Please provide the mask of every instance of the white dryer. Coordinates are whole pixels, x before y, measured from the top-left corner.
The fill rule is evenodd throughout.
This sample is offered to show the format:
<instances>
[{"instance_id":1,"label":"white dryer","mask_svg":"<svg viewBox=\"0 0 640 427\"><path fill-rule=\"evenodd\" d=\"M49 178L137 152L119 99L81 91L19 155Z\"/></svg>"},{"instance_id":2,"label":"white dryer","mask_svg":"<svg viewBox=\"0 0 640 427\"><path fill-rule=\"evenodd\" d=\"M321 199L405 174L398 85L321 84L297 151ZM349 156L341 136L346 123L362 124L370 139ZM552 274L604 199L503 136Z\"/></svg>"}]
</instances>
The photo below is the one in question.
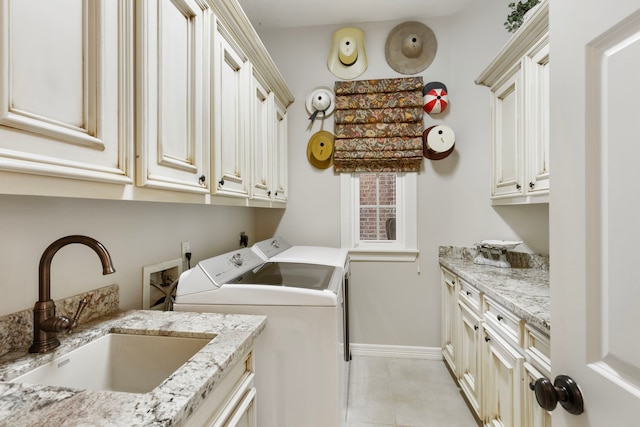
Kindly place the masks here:
<instances>
[{"instance_id":1,"label":"white dryer","mask_svg":"<svg viewBox=\"0 0 640 427\"><path fill-rule=\"evenodd\" d=\"M343 267L332 265L297 262L268 262L250 248L244 248L205 260L180 276L174 307L175 311L213 312L267 315L267 325L256 341L255 350L258 426L263 427L343 427L346 423L346 406L349 357L345 341Z\"/></svg>"}]
</instances>

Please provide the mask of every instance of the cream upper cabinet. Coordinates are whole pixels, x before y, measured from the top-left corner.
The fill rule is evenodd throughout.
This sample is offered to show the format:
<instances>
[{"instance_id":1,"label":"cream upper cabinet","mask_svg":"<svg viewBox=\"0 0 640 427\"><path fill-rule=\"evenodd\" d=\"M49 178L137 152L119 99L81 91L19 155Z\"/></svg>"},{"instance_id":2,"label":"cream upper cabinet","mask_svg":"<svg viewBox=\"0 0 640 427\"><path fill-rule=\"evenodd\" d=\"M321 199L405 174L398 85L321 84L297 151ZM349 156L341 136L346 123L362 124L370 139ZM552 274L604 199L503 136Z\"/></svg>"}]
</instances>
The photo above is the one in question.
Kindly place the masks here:
<instances>
[{"instance_id":1,"label":"cream upper cabinet","mask_svg":"<svg viewBox=\"0 0 640 427\"><path fill-rule=\"evenodd\" d=\"M272 196L275 201L280 202L286 202L288 195L288 124L286 108L280 106L276 104L274 113L276 122L276 148L275 159L273 164L275 180L274 182L275 188L275 192Z\"/></svg>"},{"instance_id":2,"label":"cream upper cabinet","mask_svg":"<svg viewBox=\"0 0 640 427\"><path fill-rule=\"evenodd\" d=\"M192 0L162 0L155 2L137 2L137 99L137 185L142 186L207 194L209 192L208 143L208 124L202 122L206 116L202 113L208 110L208 96L202 96L208 86L209 76L205 67L211 36L209 32L211 10L202 3Z\"/></svg>"},{"instance_id":3,"label":"cream upper cabinet","mask_svg":"<svg viewBox=\"0 0 640 427\"><path fill-rule=\"evenodd\" d=\"M491 119L491 199L493 205L532 203L548 203L549 185L549 71L548 2L544 0L541 5L514 35L475 82L490 87Z\"/></svg>"},{"instance_id":4,"label":"cream upper cabinet","mask_svg":"<svg viewBox=\"0 0 640 427\"><path fill-rule=\"evenodd\" d=\"M260 80L259 76L254 74L252 79L253 83L252 90L253 99L251 139L249 144L252 154L252 188L251 195L253 199L270 200L273 193L273 179L271 167L274 165L276 126L274 110L275 107L273 94L265 88L265 85Z\"/></svg>"},{"instance_id":5,"label":"cream upper cabinet","mask_svg":"<svg viewBox=\"0 0 640 427\"><path fill-rule=\"evenodd\" d=\"M21 176L25 186L38 176L69 178L86 181L113 183L124 185L132 183L131 146L132 113L131 92L133 77L131 33L133 15L129 1L54 2L45 0L28 1L2 0L0 4L0 160L0 192L24 194L20 186ZM62 179L54 183L61 192L66 181ZM43 190L36 186L36 192Z\"/></svg>"},{"instance_id":6,"label":"cream upper cabinet","mask_svg":"<svg viewBox=\"0 0 640 427\"><path fill-rule=\"evenodd\" d=\"M77 1L36 1L0 0L0 194L13 194L179 202L270 207L283 207L286 197L286 151L286 110L295 100L237 0ZM253 77L260 75L258 89ZM264 104L257 104L262 92Z\"/></svg>"},{"instance_id":7,"label":"cream upper cabinet","mask_svg":"<svg viewBox=\"0 0 640 427\"><path fill-rule=\"evenodd\" d=\"M213 118L212 160L214 185L212 189L213 194L217 195L246 198L249 196L249 158L248 143L251 131L250 106L251 65L242 51L234 42L226 27L218 21L214 38L213 79L213 85L212 92L213 104L212 108Z\"/></svg>"}]
</instances>

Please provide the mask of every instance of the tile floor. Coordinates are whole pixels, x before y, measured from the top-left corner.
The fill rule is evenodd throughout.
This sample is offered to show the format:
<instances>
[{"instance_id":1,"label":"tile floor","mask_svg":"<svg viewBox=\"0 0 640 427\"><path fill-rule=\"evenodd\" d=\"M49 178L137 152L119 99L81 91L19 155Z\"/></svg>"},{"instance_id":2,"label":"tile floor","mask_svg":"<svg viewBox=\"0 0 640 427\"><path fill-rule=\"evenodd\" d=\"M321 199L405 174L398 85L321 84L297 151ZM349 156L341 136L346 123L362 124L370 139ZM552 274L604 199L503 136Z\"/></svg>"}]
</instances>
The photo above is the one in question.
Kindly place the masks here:
<instances>
[{"instance_id":1,"label":"tile floor","mask_svg":"<svg viewBox=\"0 0 640 427\"><path fill-rule=\"evenodd\" d=\"M442 361L415 359L361 356L354 356L351 364L349 401L347 419L347 427L478 427L476 422L464 400L459 389Z\"/></svg>"}]
</instances>

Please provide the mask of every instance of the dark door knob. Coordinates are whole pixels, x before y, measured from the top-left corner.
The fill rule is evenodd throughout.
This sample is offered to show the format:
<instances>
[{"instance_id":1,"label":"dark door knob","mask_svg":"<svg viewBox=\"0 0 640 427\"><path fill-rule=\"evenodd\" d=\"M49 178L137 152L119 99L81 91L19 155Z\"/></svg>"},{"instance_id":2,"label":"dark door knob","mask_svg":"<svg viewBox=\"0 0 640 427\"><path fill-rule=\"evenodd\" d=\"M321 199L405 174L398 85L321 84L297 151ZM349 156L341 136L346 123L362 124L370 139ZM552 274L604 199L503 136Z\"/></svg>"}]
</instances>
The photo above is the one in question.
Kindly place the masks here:
<instances>
[{"instance_id":1,"label":"dark door knob","mask_svg":"<svg viewBox=\"0 0 640 427\"><path fill-rule=\"evenodd\" d=\"M581 414L584 410L584 403L582 394L576 382L568 376L564 375L558 375L555 379L553 385L547 378L540 378L534 383L529 384L530 389L535 391L536 400L541 407L548 411L554 410L559 402L566 411L572 414L577 415Z\"/></svg>"}]
</instances>

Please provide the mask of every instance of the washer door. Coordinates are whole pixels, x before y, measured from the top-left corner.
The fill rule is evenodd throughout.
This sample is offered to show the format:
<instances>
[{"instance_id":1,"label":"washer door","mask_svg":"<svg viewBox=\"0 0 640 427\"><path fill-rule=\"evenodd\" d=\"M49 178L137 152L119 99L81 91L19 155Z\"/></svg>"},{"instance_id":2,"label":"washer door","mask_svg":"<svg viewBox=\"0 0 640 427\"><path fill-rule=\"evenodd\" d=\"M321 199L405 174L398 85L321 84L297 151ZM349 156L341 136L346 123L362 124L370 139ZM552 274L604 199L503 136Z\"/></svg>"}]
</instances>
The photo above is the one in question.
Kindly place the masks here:
<instances>
[{"instance_id":1,"label":"washer door","mask_svg":"<svg viewBox=\"0 0 640 427\"><path fill-rule=\"evenodd\" d=\"M301 288L316 290L323 290L328 289L336 267L320 265L302 263L270 262L264 264L253 270L242 275L228 284L254 284Z\"/></svg>"}]
</instances>

